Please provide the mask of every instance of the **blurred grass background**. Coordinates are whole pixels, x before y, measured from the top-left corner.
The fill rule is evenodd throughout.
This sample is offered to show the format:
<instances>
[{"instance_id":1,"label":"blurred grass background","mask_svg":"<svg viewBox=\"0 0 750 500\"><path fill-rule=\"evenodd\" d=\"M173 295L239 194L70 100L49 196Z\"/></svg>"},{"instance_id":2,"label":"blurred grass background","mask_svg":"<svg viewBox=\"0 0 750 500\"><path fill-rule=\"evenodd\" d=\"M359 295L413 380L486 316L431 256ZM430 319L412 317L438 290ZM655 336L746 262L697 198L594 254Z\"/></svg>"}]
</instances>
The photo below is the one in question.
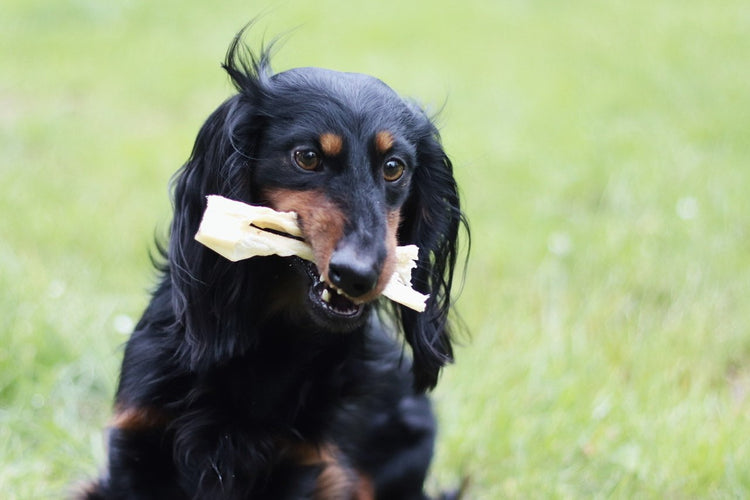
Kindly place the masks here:
<instances>
[{"instance_id":1,"label":"blurred grass background","mask_svg":"<svg viewBox=\"0 0 750 500\"><path fill-rule=\"evenodd\" d=\"M291 32L274 63L277 70L306 64L375 74L400 92L438 109L446 148L453 159L474 233L473 250L459 309L470 330L435 394L442 427L430 487L455 485L464 475L471 478L470 498L741 498L750 496L750 105L750 5L745 1L552 0L319 2L176 1L4 0L0 8L0 423L0 493L7 499L61 498L76 481L95 474L104 459L103 434L116 381L122 342L145 305L154 276L147 259L155 235L164 235L170 221L167 181L188 155L200 123L231 91L218 65L234 33L253 16L265 14L250 40Z\"/></svg>"}]
</instances>

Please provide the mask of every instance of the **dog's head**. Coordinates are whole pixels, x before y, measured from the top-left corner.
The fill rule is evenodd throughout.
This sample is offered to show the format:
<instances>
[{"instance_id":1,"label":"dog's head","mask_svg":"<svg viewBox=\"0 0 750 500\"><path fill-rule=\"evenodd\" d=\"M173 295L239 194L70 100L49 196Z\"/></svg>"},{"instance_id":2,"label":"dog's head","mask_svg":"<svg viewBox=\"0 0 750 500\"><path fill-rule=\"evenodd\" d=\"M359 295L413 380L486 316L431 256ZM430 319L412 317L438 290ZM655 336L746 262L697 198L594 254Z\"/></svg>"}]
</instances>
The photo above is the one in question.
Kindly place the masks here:
<instances>
[{"instance_id":1,"label":"dog's head","mask_svg":"<svg viewBox=\"0 0 750 500\"><path fill-rule=\"evenodd\" d=\"M276 74L270 73L268 49L255 56L245 49L238 34L228 53L224 66L239 92L217 108L200 130L191 157L174 179L174 217L168 255L173 291L173 306L185 334L184 355L194 369L203 369L253 347L259 326L275 317L291 328L347 334L360 328L394 270L396 245L417 244L421 254L412 278L415 289L431 295L423 314L399 306L396 316L413 351L415 383L420 390L434 387L440 368L453 358L447 321L459 226L463 221L451 165L442 148L436 128L422 110L373 77L311 68L295 69ZM304 236L314 250L315 266L299 259L263 258L232 264L193 240L209 193L298 214Z\"/></svg>"}]
</instances>

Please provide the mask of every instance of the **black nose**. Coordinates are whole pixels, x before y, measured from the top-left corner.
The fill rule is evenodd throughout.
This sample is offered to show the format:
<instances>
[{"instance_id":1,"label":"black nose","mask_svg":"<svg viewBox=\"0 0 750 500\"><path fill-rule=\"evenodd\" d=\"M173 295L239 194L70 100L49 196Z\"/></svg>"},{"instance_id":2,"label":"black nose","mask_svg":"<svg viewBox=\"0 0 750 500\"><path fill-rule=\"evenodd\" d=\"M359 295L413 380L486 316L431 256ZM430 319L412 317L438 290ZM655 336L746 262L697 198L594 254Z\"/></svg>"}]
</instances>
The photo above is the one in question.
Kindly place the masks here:
<instances>
[{"instance_id":1,"label":"black nose","mask_svg":"<svg viewBox=\"0 0 750 500\"><path fill-rule=\"evenodd\" d=\"M361 297L374 289L377 284L379 276L381 259L373 252L358 252L355 247L347 245L334 252L329 262L328 277L331 283L340 289L350 297Z\"/></svg>"}]
</instances>

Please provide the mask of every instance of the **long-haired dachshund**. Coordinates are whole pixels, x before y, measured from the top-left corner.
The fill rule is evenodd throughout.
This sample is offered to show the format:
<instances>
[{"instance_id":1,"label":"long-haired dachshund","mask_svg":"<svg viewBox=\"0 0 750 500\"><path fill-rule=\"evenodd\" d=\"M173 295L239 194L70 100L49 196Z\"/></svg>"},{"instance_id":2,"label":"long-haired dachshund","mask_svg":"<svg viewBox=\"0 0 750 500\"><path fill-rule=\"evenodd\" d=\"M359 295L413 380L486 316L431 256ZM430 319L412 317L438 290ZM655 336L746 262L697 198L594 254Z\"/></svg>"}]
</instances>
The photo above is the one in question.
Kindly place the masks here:
<instances>
[{"instance_id":1,"label":"long-haired dachshund","mask_svg":"<svg viewBox=\"0 0 750 500\"><path fill-rule=\"evenodd\" d=\"M373 77L306 67L271 74L268 47L253 55L237 35L223 64L238 92L215 111L201 128L189 160L177 173L173 182L174 216L159 283L148 306L126 346L109 435L107 472L82 495L89 499L424 499L423 485L433 450L435 421L425 392L435 386L441 368L453 359L448 321L459 228L465 224L451 165L440 144L436 127L421 109ZM206 205L207 194L298 213L303 236L313 249L316 264L294 257L263 257L232 263L193 240ZM393 271L395 246L415 243L421 250L412 278L415 289L430 296L424 313L385 303L379 295ZM405 355L399 332L410 346L411 356Z\"/></svg>"}]
</instances>

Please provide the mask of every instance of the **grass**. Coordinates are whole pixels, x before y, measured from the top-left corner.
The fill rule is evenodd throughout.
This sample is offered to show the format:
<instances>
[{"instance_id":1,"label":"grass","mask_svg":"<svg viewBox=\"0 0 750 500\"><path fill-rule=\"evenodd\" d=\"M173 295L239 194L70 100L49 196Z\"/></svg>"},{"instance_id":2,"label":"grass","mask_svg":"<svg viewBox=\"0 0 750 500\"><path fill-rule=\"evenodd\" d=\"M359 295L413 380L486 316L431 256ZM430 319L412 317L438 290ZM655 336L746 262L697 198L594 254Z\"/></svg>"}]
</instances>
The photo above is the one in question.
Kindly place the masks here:
<instances>
[{"instance_id":1,"label":"grass","mask_svg":"<svg viewBox=\"0 0 750 500\"><path fill-rule=\"evenodd\" d=\"M311 64L375 74L402 92L439 109L445 144L456 166L474 236L465 287L458 304L469 331L435 394L442 426L431 486L448 485L470 476L470 498L740 498L750 496L750 200L750 91L750 8L745 1L530 1L439 3L423 1L341 5L329 0L250 5L245 2L120 2L8 0L0 8L0 186L0 491L8 499L59 498L77 481L95 473L103 460L103 436L126 330L144 306L153 277L147 260L154 234L163 234L169 222L168 179L188 154L199 125L231 90L218 65L233 33L255 14L265 13L255 37L292 31L275 61L278 69Z\"/></svg>"}]
</instances>

